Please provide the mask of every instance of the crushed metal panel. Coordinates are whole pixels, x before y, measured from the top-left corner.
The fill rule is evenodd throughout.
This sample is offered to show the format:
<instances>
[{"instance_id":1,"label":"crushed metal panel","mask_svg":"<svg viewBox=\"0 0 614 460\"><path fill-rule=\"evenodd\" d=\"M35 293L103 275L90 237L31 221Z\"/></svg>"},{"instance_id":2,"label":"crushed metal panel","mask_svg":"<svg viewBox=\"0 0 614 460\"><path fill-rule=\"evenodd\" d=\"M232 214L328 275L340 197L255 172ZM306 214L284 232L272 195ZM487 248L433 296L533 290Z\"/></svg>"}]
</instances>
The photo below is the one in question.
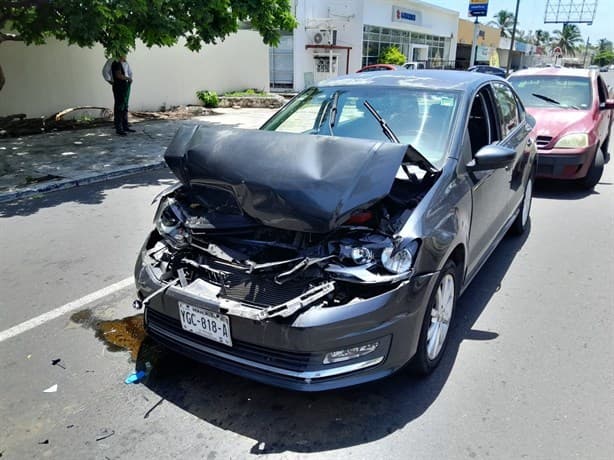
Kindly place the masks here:
<instances>
[{"instance_id":1,"label":"crushed metal panel","mask_svg":"<svg viewBox=\"0 0 614 460\"><path fill-rule=\"evenodd\" d=\"M372 205L389 193L397 172L408 150L408 145L387 143L369 140L239 129L185 126L180 129L165 154L165 159L171 169L184 184L213 184L227 189L233 193L243 212L269 226L288 230L323 233L330 231L342 223L353 210Z\"/></svg>"}]
</instances>

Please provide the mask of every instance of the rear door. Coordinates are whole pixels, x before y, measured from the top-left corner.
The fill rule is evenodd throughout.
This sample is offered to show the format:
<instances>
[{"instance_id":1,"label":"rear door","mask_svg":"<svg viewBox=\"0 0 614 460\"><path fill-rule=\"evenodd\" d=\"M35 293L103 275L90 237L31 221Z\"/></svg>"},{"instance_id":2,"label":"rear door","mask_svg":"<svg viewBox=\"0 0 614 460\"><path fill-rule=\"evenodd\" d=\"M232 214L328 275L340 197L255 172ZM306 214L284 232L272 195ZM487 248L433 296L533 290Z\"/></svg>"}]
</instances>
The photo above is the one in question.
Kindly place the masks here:
<instances>
[{"instance_id":1,"label":"rear door","mask_svg":"<svg viewBox=\"0 0 614 460\"><path fill-rule=\"evenodd\" d=\"M505 82L493 82L494 101L496 105L500 130L502 139L500 144L516 151L514 162L508 167L501 169L506 176L504 188L501 192L501 206L499 220L502 226L512 215L519 205L523 197L526 166L530 157L531 141L529 135L532 128L527 122L523 106L510 86Z\"/></svg>"}]
</instances>

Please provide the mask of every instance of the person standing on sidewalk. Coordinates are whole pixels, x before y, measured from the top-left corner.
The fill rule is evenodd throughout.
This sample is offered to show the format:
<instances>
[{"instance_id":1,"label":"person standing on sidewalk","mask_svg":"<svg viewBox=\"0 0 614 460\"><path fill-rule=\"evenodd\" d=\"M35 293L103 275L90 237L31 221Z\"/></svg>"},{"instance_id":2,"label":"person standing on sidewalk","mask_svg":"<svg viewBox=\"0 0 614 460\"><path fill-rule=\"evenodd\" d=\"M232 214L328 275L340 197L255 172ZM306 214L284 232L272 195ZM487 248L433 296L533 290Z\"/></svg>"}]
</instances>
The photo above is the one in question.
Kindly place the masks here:
<instances>
[{"instance_id":1,"label":"person standing on sidewalk","mask_svg":"<svg viewBox=\"0 0 614 460\"><path fill-rule=\"evenodd\" d=\"M113 77L113 81L112 85L114 98L114 123L117 134L124 136L128 132L134 132L136 131L128 126L128 106L132 80L132 72L126 60L126 56L122 55L111 64L111 72Z\"/></svg>"}]
</instances>

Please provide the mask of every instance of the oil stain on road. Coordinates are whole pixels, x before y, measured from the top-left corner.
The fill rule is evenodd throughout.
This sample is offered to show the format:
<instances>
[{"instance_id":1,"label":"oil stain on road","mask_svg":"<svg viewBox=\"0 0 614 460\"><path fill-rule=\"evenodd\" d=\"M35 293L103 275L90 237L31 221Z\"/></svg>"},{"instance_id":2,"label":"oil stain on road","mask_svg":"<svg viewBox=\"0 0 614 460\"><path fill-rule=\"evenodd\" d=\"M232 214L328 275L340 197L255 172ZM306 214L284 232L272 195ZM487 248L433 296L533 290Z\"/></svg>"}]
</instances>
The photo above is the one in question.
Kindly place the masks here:
<instances>
[{"instance_id":1,"label":"oil stain on road","mask_svg":"<svg viewBox=\"0 0 614 460\"><path fill-rule=\"evenodd\" d=\"M141 345L146 336L143 321L143 315L139 314L121 319L109 320L104 320L96 317L90 308L75 313L70 317L71 321L94 330L96 336L106 347L110 352L128 351L133 361L137 359Z\"/></svg>"}]
</instances>

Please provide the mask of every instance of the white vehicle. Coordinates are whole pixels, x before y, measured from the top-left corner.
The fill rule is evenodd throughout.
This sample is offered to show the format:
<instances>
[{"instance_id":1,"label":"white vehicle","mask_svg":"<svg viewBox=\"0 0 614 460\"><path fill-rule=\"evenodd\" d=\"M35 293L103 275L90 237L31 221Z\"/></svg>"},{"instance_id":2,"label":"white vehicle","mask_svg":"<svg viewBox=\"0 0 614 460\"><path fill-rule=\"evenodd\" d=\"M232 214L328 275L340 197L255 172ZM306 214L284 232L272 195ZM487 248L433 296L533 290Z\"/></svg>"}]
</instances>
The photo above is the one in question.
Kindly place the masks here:
<instances>
[{"instance_id":1,"label":"white vehicle","mask_svg":"<svg viewBox=\"0 0 614 460\"><path fill-rule=\"evenodd\" d=\"M422 62L408 62L403 65L403 67L406 69L410 70L425 69L425 64Z\"/></svg>"}]
</instances>

